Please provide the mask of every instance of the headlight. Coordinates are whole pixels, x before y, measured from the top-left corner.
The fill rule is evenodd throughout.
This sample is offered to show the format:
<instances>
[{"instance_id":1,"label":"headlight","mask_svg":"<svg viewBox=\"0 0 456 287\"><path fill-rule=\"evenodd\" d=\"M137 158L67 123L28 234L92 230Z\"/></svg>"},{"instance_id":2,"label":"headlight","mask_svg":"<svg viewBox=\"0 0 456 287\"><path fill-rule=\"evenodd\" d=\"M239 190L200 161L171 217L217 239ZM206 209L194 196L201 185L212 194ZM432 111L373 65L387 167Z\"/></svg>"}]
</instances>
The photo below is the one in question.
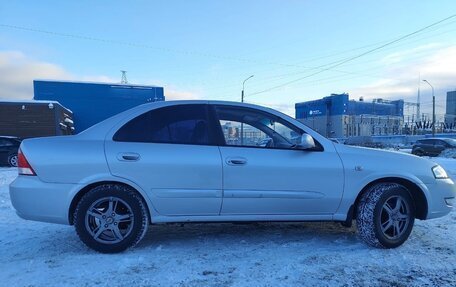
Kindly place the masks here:
<instances>
[{"instance_id":1,"label":"headlight","mask_svg":"<svg viewBox=\"0 0 456 287\"><path fill-rule=\"evenodd\" d=\"M448 176L445 170L439 165L432 167L432 171L433 173L435 178L438 179L444 179L448 178Z\"/></svg>"}]
</instances>

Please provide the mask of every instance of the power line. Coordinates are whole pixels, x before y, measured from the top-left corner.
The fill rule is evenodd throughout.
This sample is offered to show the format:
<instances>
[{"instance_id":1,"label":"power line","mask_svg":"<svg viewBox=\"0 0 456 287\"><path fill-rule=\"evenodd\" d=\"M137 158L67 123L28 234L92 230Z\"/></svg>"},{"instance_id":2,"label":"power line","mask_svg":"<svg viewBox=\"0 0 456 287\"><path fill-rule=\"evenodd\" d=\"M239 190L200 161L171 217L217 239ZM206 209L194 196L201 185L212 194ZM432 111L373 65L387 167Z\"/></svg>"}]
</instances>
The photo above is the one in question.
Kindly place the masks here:
<instances>
[{"instance_id":1,"label":"power line","mask_svg":"<svg viewBox=\"0 0 456 287\"><path fill-rule=\"evenodd\" d=\"M77 34L65 33L39 29L28 27L0 23L0 27L44 34L55 36L63 37L93 41L105 43L110 44L130 46L133 47L150 49L167 53L181 54L186 55L192 55L201 57L205 57L231 61L244 62L259 64L275 65L279 66L290 67L296 67L312 69L314 67L307 67L300 65L291 64L274 62L264 62L250 59L219 55L197 51L174 49L167 48L154 46L142 43L133 42L129 42L89 36Z\"/></svg>"},{"instance_id":2,"label":"power line","mask_svg":"<svg viewBox=\"0 0 456 287\"><path fill-rule=\"evenodd\" d=\"M384 64L378 66L372 67L368 69L364 69L360 71L351 71L349 72L345 70L334 69L330 70L342 74L355 75L359 75L359 77L367 77L383 79L394 80L400 80L392 77L387 77L383 75L369 73L369 74L363 73L374 70L382 69L386 66ZM292 76L299 75L305 73L309 71L309 68L305 71L299 71L289 72L284 74L280 74L272 75L267 77L263 77L259 76L260 81L256 81L250 85L252 86L260 86L264 83L271 83L271 80L278 80ZM411 42L406 42L399 45L394 45L387 48L382 51L389 50L412 43L442 35L451 32L455 31L456 29L451 29L435 35L431 35L426 37L417 39ZM211 90L215 89L235 87L240 86L237 80L231 84L226 84L219 86L215 86L210 87ZM378 58L373 60L365 61L353 63L347 66L360 65L373 62L377 62ZM419 59L427 56L428 55L418 56L415 55L414 57L408 57L408 60L413 59ZM456 20L446 24L432 30L434 31L444 26L451 24L456 23ZM377 44L369 44L362 47L367 47L372 46ZM440 47L441 50L450 46ZM351 50L357 50L360 48L355 48ZM313 69L317 69L320 67L313 67ZM379 43L384 43L387 41L382 41ZM260 74L259 72L255 72L256 74ZM245 96L247 97L251 95Z\"/></svg>"},{"instance_id":3,"label":"power line","mask_svg":"<svg viewBox=\"0 0 456 287\"><path fill-rule=\"evenodd\" d=\"M298 64L292 64L273 62L263 62L255 60L218 55L193 51L178 50L152 46L146 44L107 39L75 34L57 32L27 27L5 24L0 23L0 27L39 33L52 35L54 36L67 37L85 40L96 41L109 44L124 45L141 48L147 48L169 53L191 54L203 57L208 57L226 60L259 64L276 65L286 67L294 67L306 69L307 70L293 73L290 73L269 77L266 79L275 79L286 78L287 76L301 74L312 70L316 70L321 68L338 62L331 63L315 67L308 67ZM313 59L315 60L332 57L336 55L342 54L372 46L386 41L382 41L347 50L341 52L328 55L324 55ZM437 25L453 17L454 15L408 35L410 37L424 30ZM306 78L318 74L327 70L332 70L332 66L313 74L302 78ZM333 71L344 74L356 74L356 73L339 70L333 70ZM455 23L454 22L446 23L439 27L434 27L434 30L450 24ZM400 40L401 39L387 42L387 44L381 46L389 45ZM261 93L264 91L261 91L253 94Z\"/></svg>"},{"instance_id":4,"label":"power line","mask_svg":"<svg viewBox=\"0 0 456 287\"><path fill-rule=\"evenodd\" d=\"M414 32L394 40L356 56L319 66L315 67L308 67L298 64L290 64L271 62L263 62L255 60L225 56L216 55L212 54L193 51L178 50L152 46L145 44L107 39L75 34L56 32L52 31L20 26L4 24L0 23L0 27L52 35L54 36L67 37L86 40L95 41L111 44L133 46L131 47L147 48L169 53L191 54L204 57L208 57L239 62L246 62L258 64L262 64L275 65L287 67L296 67L306 69L306 71L302 71L269 77L266 80L286 78L288 76L295 75L307 72L310 70L316 70L327 67L323 69L311 74L262 91L250 94L249 96L269 91L313 76L329 70L347 75L354 75L358 74L361 76L376 77L372 75L361 74L354 72L349 72L332 69L348 62L403 40L406 38L410 38L425 30L429 30L434 31L455 22L455 20L436 27L440 24L456 16L455 14L442 20L432 24ZM314 59L320 59L327 58L372 46L385 41L375 43L328 55L323 55ZM381 79L386 77L377 77Z\"/></svg>"},{"instance_id":5,"label":"power line","mask_svg":"<svg viewBox=\"0 0 456 287\"><path fill-rule=\"evenodd\" d=\"M369 50L358 55L337 61L319 66L323 69L299 78L286 82L282 84L271 87L258 92L252 93L249 96L255 95L271 91L272 90L286 86L291 84L327 71L364 56L403 40L410 37L439 24L455 17L456 17L456 13L452 15L443 19L410 33L388 42L375 48ZM326 66L330 67L322 68Z\"/></svg>"}]
</instances>

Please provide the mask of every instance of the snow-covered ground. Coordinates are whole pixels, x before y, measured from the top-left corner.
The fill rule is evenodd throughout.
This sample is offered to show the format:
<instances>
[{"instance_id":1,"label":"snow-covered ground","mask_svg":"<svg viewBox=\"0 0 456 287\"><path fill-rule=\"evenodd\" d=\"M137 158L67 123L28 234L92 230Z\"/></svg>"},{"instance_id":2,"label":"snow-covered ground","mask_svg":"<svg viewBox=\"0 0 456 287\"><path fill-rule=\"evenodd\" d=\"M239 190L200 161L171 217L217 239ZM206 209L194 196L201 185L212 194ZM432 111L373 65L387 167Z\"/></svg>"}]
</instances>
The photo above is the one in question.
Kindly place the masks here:
<instances>
[{"instance_id":1,"label":"snow-covered ground","mask_svg":"<svg viewBox=\"0 0 456 287\"><path fill-rule=\"evenodd\" d=\"M410 238L402 247L392 250L380 250L368 247L359 241L354 228L347 229L336 223L273 223L251 224L196 224L151 226L144 240L134 249L117 255L102 255L88 249L78 239L72 227L27 221L18 218L11 205L7 185L16 177L16 169L0 168L0 261L0 286L221 286L456 286L456 211L441 219L417 222Z\"/></svg>"}]
</instances>

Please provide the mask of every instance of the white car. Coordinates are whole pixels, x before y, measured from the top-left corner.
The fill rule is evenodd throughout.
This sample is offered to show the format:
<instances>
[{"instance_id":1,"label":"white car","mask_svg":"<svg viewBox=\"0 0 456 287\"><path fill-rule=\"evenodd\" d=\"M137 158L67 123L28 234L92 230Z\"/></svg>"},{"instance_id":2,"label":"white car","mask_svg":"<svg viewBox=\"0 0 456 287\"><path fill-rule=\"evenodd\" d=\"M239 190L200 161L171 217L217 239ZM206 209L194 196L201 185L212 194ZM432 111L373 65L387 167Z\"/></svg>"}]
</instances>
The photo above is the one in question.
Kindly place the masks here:
<instances>
[{"instance_id":1,"label":"white car","mask_svg":"<svg viewBox=\"0 0 456 287\"><path fill-rule=\"evenodd\" d=\"M174 222L295 221L338 221L348 225L355 219L360 237L373 247L393 248L402 244L411 232L415 218L424 220L443 216L449 213L454 203L455 186L442 167L428 160L406 154L345 146L334 143L293 118L268 108L232 102L204 101L169 101L142 105L112 117L77 135L23 140L18 158L19 177L10 185L11 200L19 216L25 219L73 225L81 240L88 246L100 252L119 252L133 246L141 240L150 224ZM272 142L262 147L255 144L266 137Z\"/></svg>"}]
</instances>

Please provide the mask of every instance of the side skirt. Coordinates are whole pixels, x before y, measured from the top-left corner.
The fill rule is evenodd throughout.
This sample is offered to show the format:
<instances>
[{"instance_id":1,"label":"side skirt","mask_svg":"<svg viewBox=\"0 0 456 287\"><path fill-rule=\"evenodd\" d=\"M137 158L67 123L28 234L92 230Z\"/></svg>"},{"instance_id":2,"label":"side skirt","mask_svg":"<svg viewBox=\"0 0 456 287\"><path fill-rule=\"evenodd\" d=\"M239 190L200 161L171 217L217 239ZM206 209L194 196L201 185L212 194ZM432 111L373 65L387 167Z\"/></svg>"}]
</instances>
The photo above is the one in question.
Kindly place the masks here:
<instances>
[{"instance_id":1,"label":"side skirt","mask_svg":"<svg viewBox=\"0 0 456 287\"><path fill-rule=\"evenodd\" d=\"M333 214L320 214L318 215L227 215L205 216L164 216L160 215L152 216L152 223L162 223L181 222L179 223L188 222L262 222L266 221L270 222L303 221L334 221Z\"/></svg>"}]
</instances>

